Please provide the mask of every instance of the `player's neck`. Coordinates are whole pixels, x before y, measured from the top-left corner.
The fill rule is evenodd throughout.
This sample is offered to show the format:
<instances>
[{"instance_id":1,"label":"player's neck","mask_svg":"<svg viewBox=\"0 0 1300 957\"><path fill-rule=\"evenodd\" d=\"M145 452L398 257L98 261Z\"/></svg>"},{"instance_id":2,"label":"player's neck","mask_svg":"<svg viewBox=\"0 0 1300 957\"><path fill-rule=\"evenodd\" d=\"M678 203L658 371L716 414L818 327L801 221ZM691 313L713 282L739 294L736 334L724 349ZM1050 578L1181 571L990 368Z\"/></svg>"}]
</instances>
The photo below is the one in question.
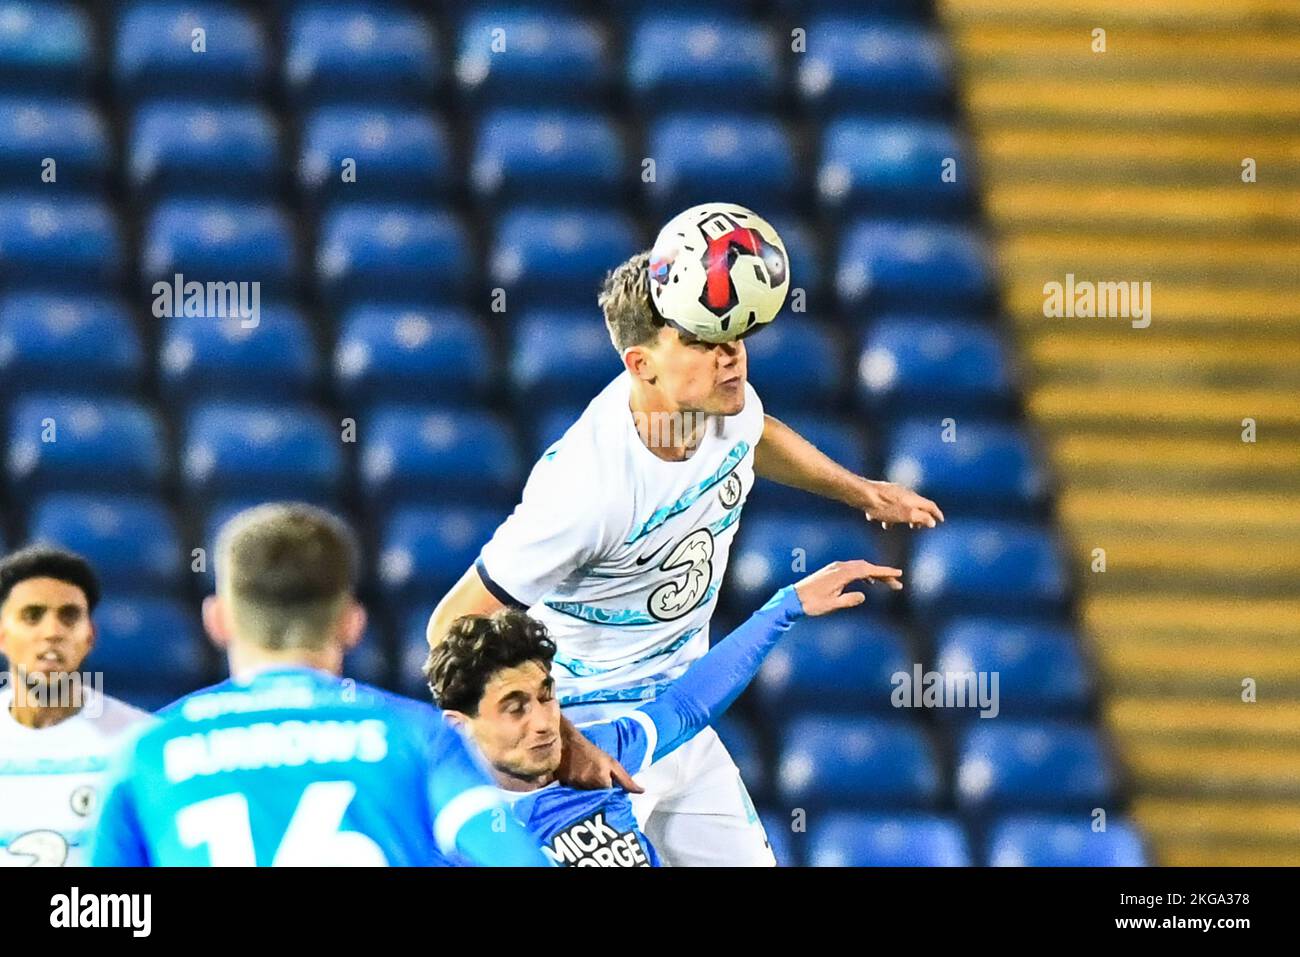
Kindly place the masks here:
<instances>
[{"instance_id":1,"label":"player's neck","mask_svg":"<svg viewBox=\"0 0 1300 957\"><path fill-rule=\"evenodd\" d=\"M79 675L48 675L41 677L29 675L18 668L7 673L0 672L0 678L8 678L12 690L5 705L15 723L28 729L41 730L55 726L80 713L91 690L81 684Z\"/></svg>"},{"instance_id":2,"label":"player's neck","mask_svg":"<svg viewBox=\"0 0 1300 957\"><path fill-rule=\"evenodd\" d=\"M703 413L685 410L668 402L660 391L638 380L633 380L628 406L634 426L643 444L658 458L671 462L686 461L697 451L704 438L711 417Z\"/></svg>"},{"instance_id":3,"label":"player's neck","mask_svg":"<svg viewBox=\"0 0 1300 957\"><path fill-rule=\"evenodd\" d=\"M337 647L332 645L320 650L293 649L289 650L269 650L235 641L229 648L229 665L232 678L238 681L248 680L262 672L288 668L312 669L337 676L342 672L342 656Z\"/></svg>"},{"instance_id":4,"label":"player's neck","mask_svg":"<svg viewBox=\"0 0 1300 957\"><path fill-rule=\"evenodd\" d=\"M12 701L9 706L10 715L16 723L28 729L39 730L49 728L77 715L81 709L81 705L47 707L36 704L21 705Z\"/></svg>"},{"instance_id":5,"label":"player's neck","mask_svg":"<svg viewBox=\"0 0 1300 957\"><path fill-rule=\"evenodd\" d=\"M555 772L550 772L539 777L525 778L516 776L494 765L490 769L493 777L498 787L505 791L516 793L525 793L539 790L556 780Z\"/></svg>"}]
</instances>

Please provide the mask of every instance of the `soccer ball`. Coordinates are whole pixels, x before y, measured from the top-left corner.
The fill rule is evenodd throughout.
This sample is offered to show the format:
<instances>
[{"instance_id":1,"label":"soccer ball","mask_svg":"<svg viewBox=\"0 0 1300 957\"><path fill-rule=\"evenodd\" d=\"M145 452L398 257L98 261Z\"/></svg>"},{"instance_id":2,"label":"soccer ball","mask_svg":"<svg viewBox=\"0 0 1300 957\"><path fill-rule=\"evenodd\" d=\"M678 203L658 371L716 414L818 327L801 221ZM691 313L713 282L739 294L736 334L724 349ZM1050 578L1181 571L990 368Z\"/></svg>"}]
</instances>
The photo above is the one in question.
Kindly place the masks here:
<instances>
[{"instance_id":1,"label":"soccer ball","mask_svg":"<svg viewBox=\"0 0 1300 957\"><path fill-rule=\"evenodd\" d=\"M788 258L784 244L772 226L754 212L736 204L712 203L690 208L674 217L660 230L649 257L649 279L651 299L660 316L702 340L715 343L735 340L774 320L783 304L789 288Z\"/></svg>"}]
</instances>

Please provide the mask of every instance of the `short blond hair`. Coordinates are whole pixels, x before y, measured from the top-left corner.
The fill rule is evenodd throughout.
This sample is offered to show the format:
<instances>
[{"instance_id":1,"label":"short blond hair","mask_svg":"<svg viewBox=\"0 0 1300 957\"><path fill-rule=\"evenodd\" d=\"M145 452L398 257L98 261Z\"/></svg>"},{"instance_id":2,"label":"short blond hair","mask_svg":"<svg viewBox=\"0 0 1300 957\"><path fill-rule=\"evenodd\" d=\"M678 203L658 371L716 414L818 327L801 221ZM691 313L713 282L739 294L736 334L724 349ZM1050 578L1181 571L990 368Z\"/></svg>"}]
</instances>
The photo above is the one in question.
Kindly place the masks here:
<instances>
[{"instance_id":1,"label":"short blond hair","mask_svg":"<svg viewBox=\"0 0 1300 957\"><path fill-rule=\"evenodd\" d=\"M620 354L629 347L647 344L656 338L662 325L657 318L650 300L648 267L649 250L634 255L610 272L604 280L598 299L612 343Z\"/></svg>"},{"instance_id":2,"label":"short blond hair","mask_svg":"<svg viewBox=\"0 0 1300 957\"><path fill-rule=\"evenodd\" d=\"M218 537L215 568L218 593L229 607L237 637L267 650L321 650L330 642L331 630L352 594L357 568L357 549L353 533L343 521L322 509L300 503L270 503L239 512L222 527Z\"/></svg>"}]
</instances>

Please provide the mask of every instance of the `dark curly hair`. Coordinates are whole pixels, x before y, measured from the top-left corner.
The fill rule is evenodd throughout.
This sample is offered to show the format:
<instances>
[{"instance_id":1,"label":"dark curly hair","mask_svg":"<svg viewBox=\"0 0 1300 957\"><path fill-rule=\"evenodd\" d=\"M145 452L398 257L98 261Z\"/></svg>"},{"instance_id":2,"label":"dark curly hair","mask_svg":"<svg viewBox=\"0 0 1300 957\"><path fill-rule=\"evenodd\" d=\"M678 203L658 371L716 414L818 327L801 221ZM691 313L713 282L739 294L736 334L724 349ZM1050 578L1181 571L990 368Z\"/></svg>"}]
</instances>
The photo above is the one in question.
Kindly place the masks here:
<instances>
[{"instance_id":1,"label":"dark curly hair","mask_svg":"<svg viewBox=\"0 0 1300 957\"><path fill-rule=\"evenodd\" d=\"M426 660L423 671L436 704L441 708L476 716L486 686L497 671L537 660L549 672L556 647L543 623L516 609L503 609L491 615L466 615L455 619L443 640L431 650Z\"/></svg>"},{"instance_id":2,"label":"dark curly hair","mask_svg":"<svg viewBox=\"0 0 1300 957\"><path fill-rule=\"evenodd\" d=\"M96 574L88 561L78 554L56 546L42 543L30 546L14 552L0 560L0 606L4 603L15 585L28 579L46 577L65 582L79 588L85 596L88 611L93 612L100 598L100 585Z\"/></svg>"}]
</instances>

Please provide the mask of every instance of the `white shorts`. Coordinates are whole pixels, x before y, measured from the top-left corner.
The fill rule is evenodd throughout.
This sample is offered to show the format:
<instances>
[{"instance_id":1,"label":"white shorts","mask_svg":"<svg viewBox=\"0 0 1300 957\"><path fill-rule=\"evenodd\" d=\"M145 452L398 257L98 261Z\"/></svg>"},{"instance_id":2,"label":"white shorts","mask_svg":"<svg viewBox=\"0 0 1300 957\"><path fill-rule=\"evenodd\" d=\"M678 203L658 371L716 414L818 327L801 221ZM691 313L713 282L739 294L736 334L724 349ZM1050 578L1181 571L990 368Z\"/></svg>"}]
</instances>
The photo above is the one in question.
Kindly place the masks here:
<instances>
[{"instance_id":1,"label":"white shorts","mask_svg":"<svg viewBox=\"0 0 1300 957\"><path fill-rule=\"evenodd\" d=\"M631 796L634 815L666 866L776 866L776 860L738 769L717 734L710 726L635 777L646 793Z\"/></svg>"}]
</instances>

